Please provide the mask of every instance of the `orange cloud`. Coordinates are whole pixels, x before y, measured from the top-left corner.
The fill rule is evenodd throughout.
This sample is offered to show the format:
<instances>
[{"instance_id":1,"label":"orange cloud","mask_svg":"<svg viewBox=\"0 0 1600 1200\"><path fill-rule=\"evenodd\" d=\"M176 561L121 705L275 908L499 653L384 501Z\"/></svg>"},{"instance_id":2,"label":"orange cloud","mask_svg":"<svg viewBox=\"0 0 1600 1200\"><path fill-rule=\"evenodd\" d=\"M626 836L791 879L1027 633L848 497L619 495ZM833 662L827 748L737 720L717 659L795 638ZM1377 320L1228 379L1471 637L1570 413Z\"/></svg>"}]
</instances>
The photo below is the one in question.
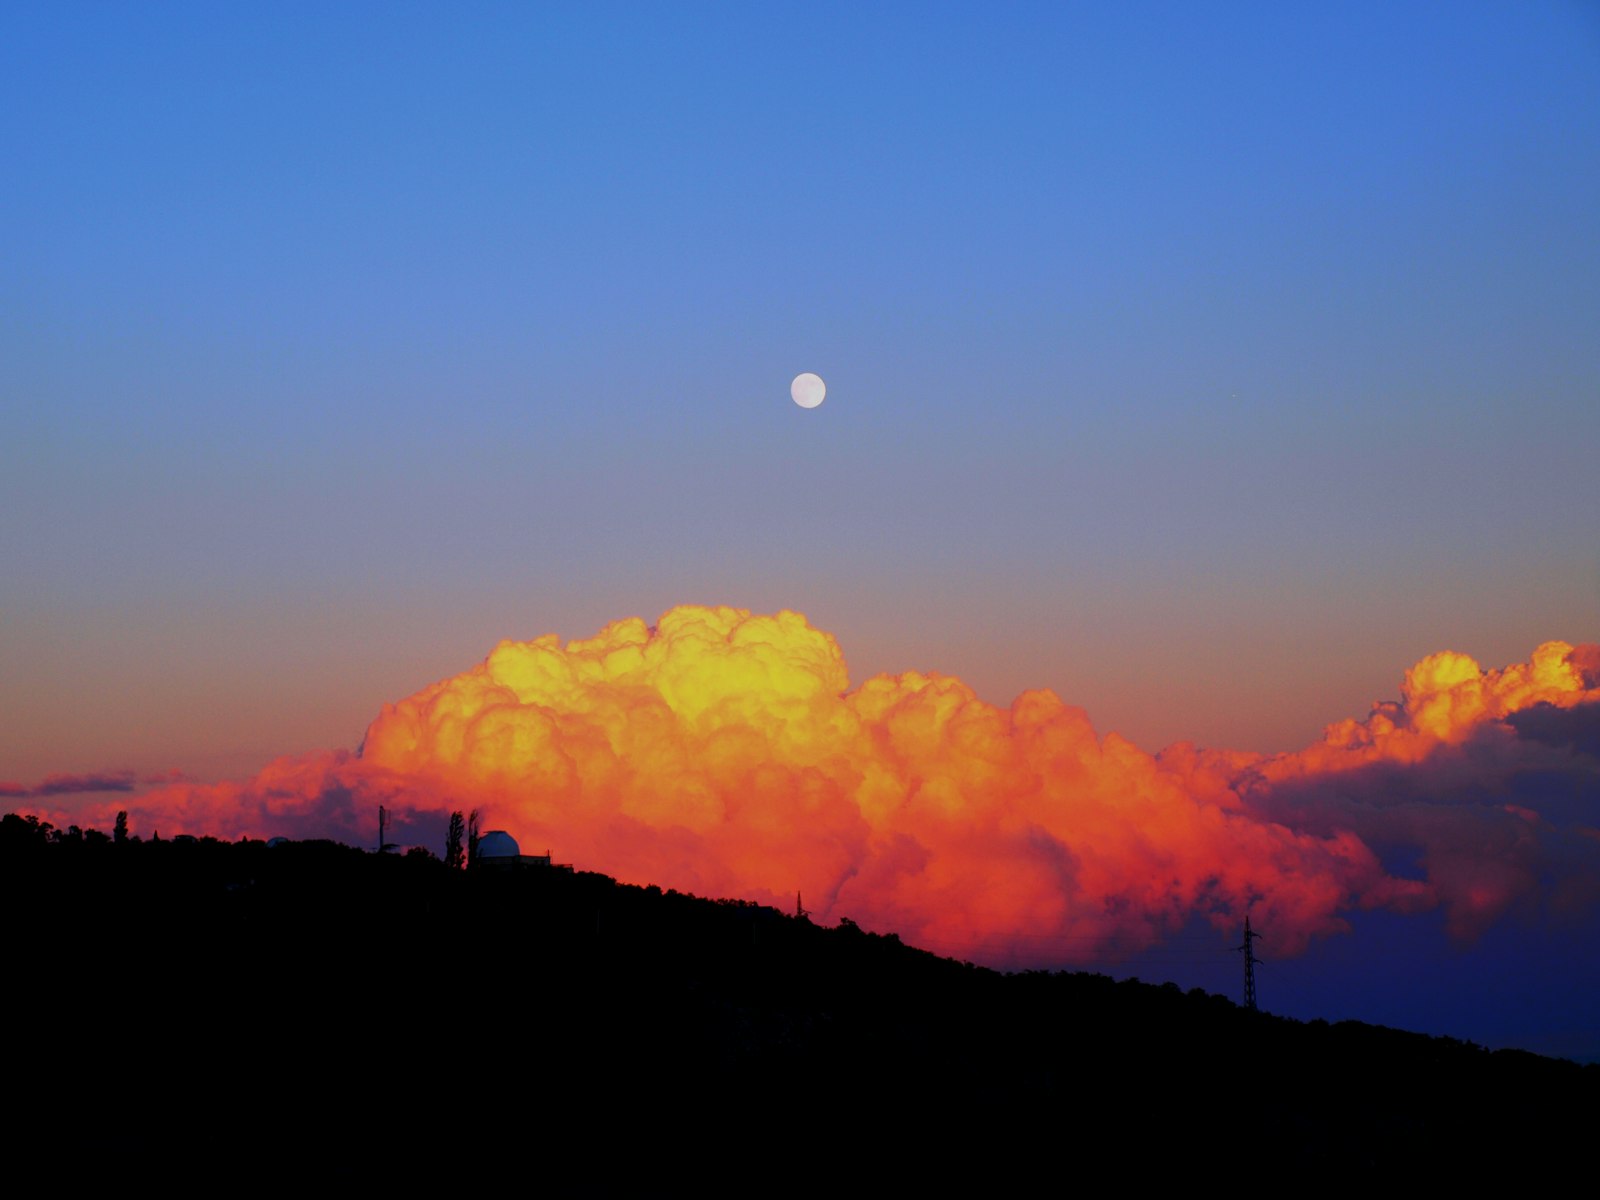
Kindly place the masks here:
<instances>
[{"instance_id":1,"label":"orange cloud","mask_svg":"<svg viewBox=\"0 0 1600 1200\"><path fill-rule=\"evenodd\" d=\"M1513 904L1540 899L1541 888L1569 895L1578 879L1600 866L1582 835L1595 816L1572 804L1574 796L1592 797L1600 777L1600 761L1581 744L1600 711L1600 648L1549 641L1536 649L1529 662L1486 672L1472 658L1452 651L1431 655L1406 672L1399 701L1375 703L1365 721L1345 720L1328 727L1322 741L1296 753L1256 759L1234 772L1232 784L1258 814L1316 832L1356 831L1368 844L1412 860L1445 910L1450 928L1460 936L1473 936Z\"/></svg>"},{"instance_id":2,"label":"orange cloud","mask_svg":"<svg viewBox=\"0 0 1600 1200\"><path fill-rule=\"evenodd\" d=\"M1506 715L1535 706L1569 707L1597 699L1586 653L1551 642L1524 665L1486 673L1464 655L1433 655L1408 672L1399 702L1378 705L1364 722L1343 722L1303 753L1270 758L1176 746L1156 758L1114 734L1099 736L1084 713L1047 691L1026 692L1005 709L983 702L960 679L916 672L872 678L852 691L839 645L799 614L756 615L733 608L676 607L650 627L637 617L615 622L589 640L504 642L480 665L382 709L357 755L331 753L278 761L247 784L169 786L127 803L137 830L319 835L370 843L378 803L396 813L400 837L437 828L448 810L475 808L531 845L624 880L789 906L797 891L823 920L842 916L944 950L1007 965L1089 961L1142 948L1199 916L1231 930L1247 910L1272 929L1280 953L1344 927L1343 914L1360 907L1454 905L1466 929L1537 885L1538 828L1542 812L1536 796L1501 795L1492 811L1523 834L1474 857L1464 827L1364 802L1362 769L1408 772L1415 792L1449 753L1481 759L1522 744ZM1387 871L1378 851L1407 836L1419 850L1419 872ZM1467 809L1479 833L1488 802ZM1317 789L1331 778L1346 785L1339 797Z\"/></svg>"}]
</instances>

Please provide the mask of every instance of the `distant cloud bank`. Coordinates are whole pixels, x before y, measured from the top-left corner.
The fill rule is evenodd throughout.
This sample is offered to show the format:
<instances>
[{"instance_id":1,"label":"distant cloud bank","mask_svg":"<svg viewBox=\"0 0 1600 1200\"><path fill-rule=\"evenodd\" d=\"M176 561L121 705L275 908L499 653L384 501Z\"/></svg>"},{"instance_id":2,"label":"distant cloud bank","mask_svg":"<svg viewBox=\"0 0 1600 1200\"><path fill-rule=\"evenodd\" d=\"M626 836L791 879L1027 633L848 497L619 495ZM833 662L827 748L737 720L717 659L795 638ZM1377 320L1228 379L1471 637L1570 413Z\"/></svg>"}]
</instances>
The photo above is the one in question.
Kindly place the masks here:
<instances>
[{"instance_id":1,"label":"distant cloud bank","mask_svg":"<svg viewBox=\"0 0 1600 1200\"><path fill-rule=\"evenodd\" d=\"M357 753L334 751L277 760L250 781L203 786L178 779L140 795L75 809L67 819L109 826L116 808L128 808L134 832L319 836L371 844L380 803L398 819L392 837L439 847L450 810L481 809L484 827L506 827L529 846L626 880L791 906L797 892L820 918L842 917L1000 966L1092 961L1155 943L1197 917L1232 930L1247 911L1272 928L1279 954L1341 929L1356 909L1442 910L1451 931L1468 938L1510 910L1550 916L1591 913L1600 902L1600 836L1593 805L1600 786L1600 647L1545 643L1525 663L1487 671L1463 654L1434 654L1406 672L1398 699L1328 727L1322 740L1294 754L1266 755L1175 745L1154 756L1115 734L1097 735L1085 713L1048 691L1026 691L1005 709L983 702L958 678L912 672L874 677L851 690L840 646L793 611L761 616L733 608L678 607L650 626L637 617L614 622L590 640L502 642L482 664L382 709ZM0 785L8 798L132 791L137 780L127 772Z\"/></svg>"}]
</instances>

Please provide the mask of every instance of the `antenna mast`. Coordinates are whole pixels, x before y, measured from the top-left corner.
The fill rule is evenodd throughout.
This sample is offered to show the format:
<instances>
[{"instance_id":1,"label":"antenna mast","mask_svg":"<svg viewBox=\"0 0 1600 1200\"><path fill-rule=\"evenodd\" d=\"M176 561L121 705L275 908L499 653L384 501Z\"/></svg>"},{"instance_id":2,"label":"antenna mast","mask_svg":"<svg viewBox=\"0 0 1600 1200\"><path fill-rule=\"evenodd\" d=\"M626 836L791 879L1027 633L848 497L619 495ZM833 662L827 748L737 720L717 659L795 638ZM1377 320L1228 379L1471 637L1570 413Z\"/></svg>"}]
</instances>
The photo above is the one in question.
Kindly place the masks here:
<instances>
[{"instance_id":1,"label":"antenna mast","mask_svg":"<svg viewBox=\"0 0 1600 1200\"><path fill-rule=\"evenodd\" d=\"M1253 1012L1258 1011L1255 975L1254 967L1262 961L1253 954L1253 940L1264 936L1251 929L1248 913L1245 922L1243 944L1234 950L1244 955L1244 1008Z\"/></svg>"}]
</instances>

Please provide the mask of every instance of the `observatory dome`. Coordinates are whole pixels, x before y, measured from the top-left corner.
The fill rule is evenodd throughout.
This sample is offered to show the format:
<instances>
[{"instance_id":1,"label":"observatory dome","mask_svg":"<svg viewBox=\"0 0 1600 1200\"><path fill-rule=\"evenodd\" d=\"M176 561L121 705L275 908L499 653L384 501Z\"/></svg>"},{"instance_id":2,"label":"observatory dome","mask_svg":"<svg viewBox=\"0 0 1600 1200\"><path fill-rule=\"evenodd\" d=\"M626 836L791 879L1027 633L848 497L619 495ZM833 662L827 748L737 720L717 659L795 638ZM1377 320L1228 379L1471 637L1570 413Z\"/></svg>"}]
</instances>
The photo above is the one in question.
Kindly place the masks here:
<instances>
[{"instance_id":1,"label":"observatory dome","mask_svg":"<svg viewBox=\"0 0 1600 1200\"><path fill-rule=\"evenodd\" d=\"M476 855L481 859L517 859L520 855L520 848L516 840L508 833L502 830L493 830L485 833L480 837Z\"/></svg>"}]
</instances>

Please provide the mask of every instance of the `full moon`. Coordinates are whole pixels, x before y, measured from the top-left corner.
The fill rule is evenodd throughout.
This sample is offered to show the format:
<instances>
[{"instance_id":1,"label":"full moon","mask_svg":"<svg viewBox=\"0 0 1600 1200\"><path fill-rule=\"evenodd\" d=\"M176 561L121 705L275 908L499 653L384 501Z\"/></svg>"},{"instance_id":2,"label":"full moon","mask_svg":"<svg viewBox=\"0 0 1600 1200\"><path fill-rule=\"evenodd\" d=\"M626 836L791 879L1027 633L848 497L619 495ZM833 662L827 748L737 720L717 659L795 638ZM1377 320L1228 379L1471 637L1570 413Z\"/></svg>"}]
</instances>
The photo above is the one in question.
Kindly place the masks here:
<instances>
[{"instance_id":1,"label":"full moon","mask_svg":"<svg viewBox=\"0 0 1600 1200\"><path fill-rule=\"evenodd\" d=\"M791 384L790 392L795 403L803 408L812 409L820 405L825 398L826 384L817 374L806 372L796 376Z\"/></svg>"}]
</instances>

